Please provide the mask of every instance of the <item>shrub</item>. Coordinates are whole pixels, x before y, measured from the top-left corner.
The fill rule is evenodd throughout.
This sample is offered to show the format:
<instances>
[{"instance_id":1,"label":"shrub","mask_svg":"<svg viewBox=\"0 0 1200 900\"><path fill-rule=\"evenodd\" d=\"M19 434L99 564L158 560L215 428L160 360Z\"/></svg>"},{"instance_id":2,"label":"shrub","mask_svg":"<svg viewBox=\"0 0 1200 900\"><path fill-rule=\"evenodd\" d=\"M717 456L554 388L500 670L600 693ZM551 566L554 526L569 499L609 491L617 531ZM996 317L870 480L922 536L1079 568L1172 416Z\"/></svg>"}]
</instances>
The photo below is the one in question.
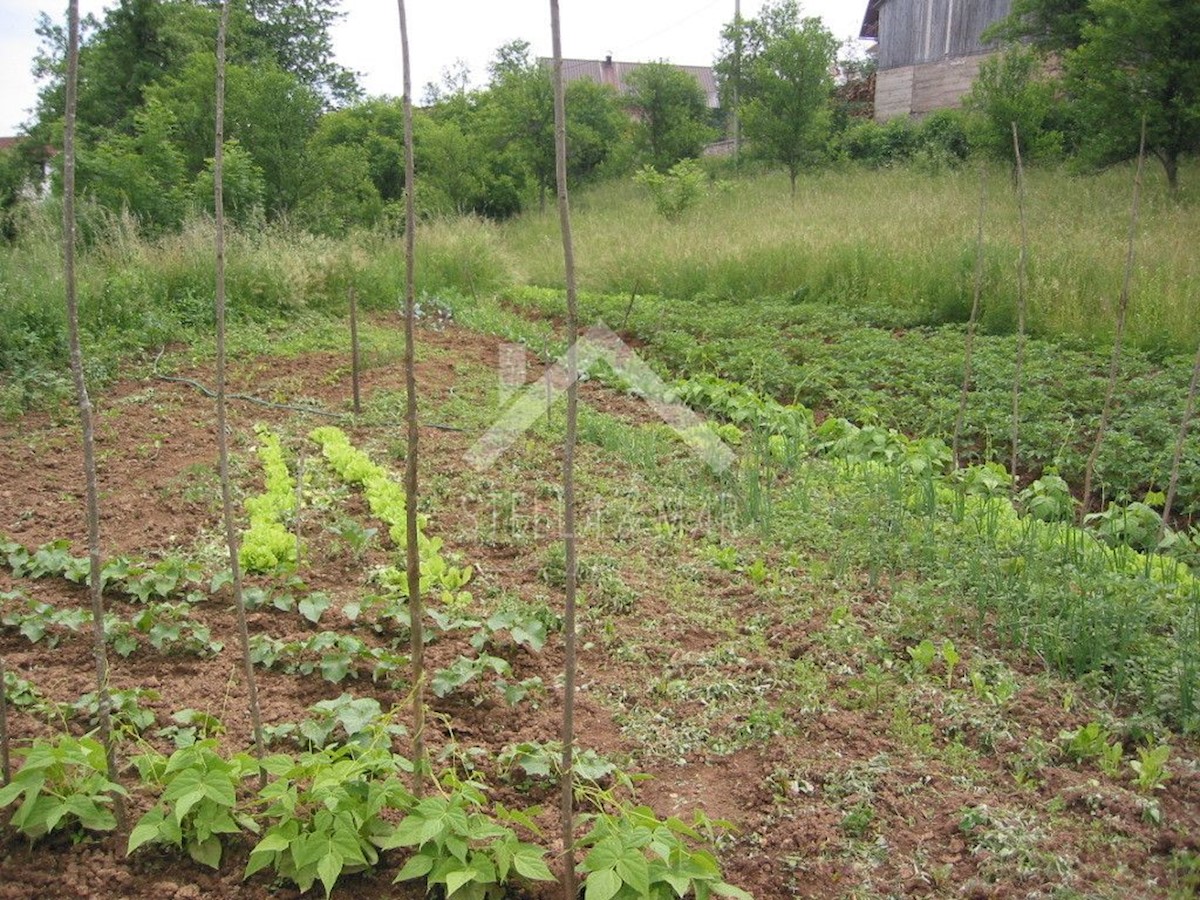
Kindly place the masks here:
<instances>
[{"instance_id":1,"label":"shrub","mask_svg":"<svg viewBox=\"0 0 1200 900\"><path fill-rule=\"evenodd\" d=\"M672 221L677 219L703 197L706 175L699 163L693 159L686 159L674 164L665 175L647 164L634 175L635 181L647 189L659 214Z\"/></svg>"}]
</instances>

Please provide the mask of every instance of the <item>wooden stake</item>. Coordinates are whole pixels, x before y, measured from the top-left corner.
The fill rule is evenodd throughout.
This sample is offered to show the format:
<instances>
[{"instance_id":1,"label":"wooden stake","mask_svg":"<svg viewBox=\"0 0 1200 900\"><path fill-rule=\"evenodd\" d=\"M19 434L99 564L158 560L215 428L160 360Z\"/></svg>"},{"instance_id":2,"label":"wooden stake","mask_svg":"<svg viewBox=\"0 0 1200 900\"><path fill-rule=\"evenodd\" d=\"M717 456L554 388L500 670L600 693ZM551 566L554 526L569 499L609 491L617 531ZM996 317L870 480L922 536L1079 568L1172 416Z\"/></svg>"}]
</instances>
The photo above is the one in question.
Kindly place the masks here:
<instances>
[{"instance_id":1,"label":"wooden stake","mask_svg":"<svg viewBox=\"0 0 1200 900\"><path fill-rule=\"evenodd\" d=\"M410 616L410 651L413 675L413 731L414 795L422 796L427 765L424 737L425 728L423 606L421 593L418 518L418 413L415 374L415 215L415 176L410 56L404 0L398 0L403 71L406 205L405 234L406 283L405 290L405 378L407 399L406 414L407 440L405 485L406 503L406 569Z\"/></svg>"},{"instance_id":2,"label":"wooden stake","mask_svg":"<svg viewBox=\"0 0 1200 900\"><path fill-rule=\"evenodd\" d=\"M1172 511L1177 491L1182 457L1190 424L1195 411L1195 402L1200 382L1200 346L1198 346L1194 361L1192 374L1184 411L1175 445L1171 472L1159 530L1159 541L1164 536Z\"/></svg>"},{"instance_id":3,"label":"wooden stake","mask_svg":"<svg viewBox=\"0 0 1200 900\"><path fill-rule=\"evenodd\" d=\"M217 386L216 390L217 432L220 477L225 535L231 571L238 628L249 700L249 708L256 756L260 759L266 754L255 672L250 653L248 629L239 554L239 536L235 525L230 484L226 400L226 347L225 222L223 204L223 148L226 42L229 12L229 0L223 0L217 40L214 172L215 232L215 297ZM263 769L260 773L260 783L265 784L266 773Z\"/></svg>"},{"instance_id":4,"label":"wooden stake","mask_svg":"<svg viewBox=\"0 0 1200 900\"><path fill-rule=\"evenodd\" d=\"M558 0L550 0L552 34L557 195L563 248L567 302L566 336L567 340L567 416L563 455L563 521L566 571L564 623L565 644L561 776L561 828L564 858L564 897L574 900L578 894L575 867L575 831L573 785L574 711L577 669L576 628L577 548L575 517L574 457L577 432L578 406L578 367L577 350L578 316L575 268L567 178L566 147L566 121L560 17Z\"/></svg>"},{"instance_id":5,"label":"wooden stake","mask_svg":"<svg viewBox=\"0 0 1200 900\"><path fill-rule=\"evenodd\" d=\"M1012 488L1015 493L1018 487L1019 467L1020 399L1022 386L1024 361L1026 349L1026 278L1028 241L1025 199L1025 179L1017 126L1014 120L1011 125L1014 146L1015 170L1020 228L1020 245L1018 261L1017 298L1018 326L1017 345L1015 358L1012 403L1011 449L1010 469L1012 478Z\"/></svg>"},{"instance_id":6,"label":"wooden stake","mask_svg":"<svg viewBox=\"0 0 1200 900\"><path fill-rule=\"evenodd\" d=\"M64 265L70 362L81 426L86 498L86 512L90 569L89 588L92 616L93 654L96 672L100 739L105 749L109 780L120 782L111 717L111 702L104 622L99 527L99 509L93 415L93 409L86 385L79 331L76 275L75 156L76 114L79 61L79 23L78 0L70 0L68 11L68 47L63 162L63 221ZM119 834L126 831L125 806L121 795L112 796Z\"/></svg>"},{"instance_id":7,"label":"wooden stake","mask_svg":"<svg viewBox=\"0 0 1200 900\"><path fill-rule=\"evenodd\" d=\"M1142 120L1139 153L1135 176L1124 278L1118 305L1113 350L1110 362L1108 381L1095 441L1086 464L1080 522L1086 516L1091 505L1092 485L1095 467L1106 433L1118 375L1131 288L1135 258L1136 236L1140 211L1140 200L1146 154L1147 122L1144 114Z\"/></svg>"},{"instance_id":8,"label":"wooden stake","mask_svg":"<svg viewBox=\"0 0 1200 900\"><path fill-rule=\"evenodd\" d=\"M297 569L303 565L303 539L302 535L303 517L304 483L306 459L306 444L302 443L298 454L295 496L295 517L294 526L297 550Z\"/></svg>"},{"instance_id":9,"label":"wooden stake","mask_svg":"<svg viewBox=\"0 0 1200 900\"><path fill-rule=\"evenodd\" d=\"M356 293L352 285L348 290L351 346L352 376L353 410L356 416L361 414L360 389L360 365Z\"/></svg>"},{"instance_id":10,"label":"wooden stake","mask_svg":"<svg viewBox=\"0 0 1200 900\"><path fill-rule=\"evenodd\" d=\"M7 697L5 683L5 668L3 656L0 654L0 783L5 784L9 783L12 777L10 755L10 746L7 722Z\"/></svg>"},{"instance_id":11,"label":"wooden stake","mask_svg":"<svg viewBox=\"0 0 1200 900\"><path fill-rule=\"evenodd\" d=\"M980 196L976 246L973 299L967 330L964 352L964 367L958 411L956 417L952 442L952 454L955 467L961 466L960 446L962 429L966 413L972 376L973 350L981 302L984 265L984 229L987 200L986 166L981 166L980 175Z\"/></svg>"}]
</instances>

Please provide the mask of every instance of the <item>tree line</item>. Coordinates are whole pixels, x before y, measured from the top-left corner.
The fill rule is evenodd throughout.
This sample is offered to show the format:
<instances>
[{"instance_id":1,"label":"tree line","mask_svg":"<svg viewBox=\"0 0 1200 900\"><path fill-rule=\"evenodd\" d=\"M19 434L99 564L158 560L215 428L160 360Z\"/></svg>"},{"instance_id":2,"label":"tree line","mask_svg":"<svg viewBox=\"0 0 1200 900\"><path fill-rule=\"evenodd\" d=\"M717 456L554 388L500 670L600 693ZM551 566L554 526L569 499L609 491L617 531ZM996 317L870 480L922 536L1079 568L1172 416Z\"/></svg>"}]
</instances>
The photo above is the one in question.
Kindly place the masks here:
<instances>
[{"instance_id":1,"label":"tree line","mask_svg":"<svg viewBox=\"0 0 1200 900\"><path fill-rule=\"evenodd\" d=\"M1180 160L1200 147L1200 17L1194 4L1157 0L1016 0L1012 14L986 36L1008 49L986 61L963 110L939 112L918 123L903 119L877 125L843 82L869 78L873 63L837 63L838 43L819 19L804 16L797 0L771 0L753 17L739 17L725 26L715 68L722 110L708 110L704 91L689 73L663 62L646 64L628 75L625 93L583 78L566 85L568 174L573 184L625 174L648 165L661 174L730 131L735 116L747 156L787 170L793 191L801 172L842 158L881 166L910 162L941 167L980 153L1012 161L1015 149L1033 163L1069 158L1084 166L1106 165L1136 155L1140 117L1146 115L1148 151L1161 162L1172 190L1178 190ZM313 232L336 234L358 227L399 227L404 195L402 104L398 98L363 96L353 73L334 63L329 28L338 19L337 0L238 0L231 8L226 100L225 211L243 225L281 219ZM177 229L190 215L212 211L214 62L203 40L214 30L217 7L207 0L122 0L101 18L86 20L80 58L78 188L86 203L133 214L148 234ZM421 216L472 214L500 220L544 203L554 184L552 72L518 39L498 48L478 89L461 63L445 69L441 83L428 85L414 119L417 209ZM44 43L33 68L44 84L24 145L0 156L0 224L10 239L19 227L19 198L41 171L47 148L61 145L65 46L63 29L44 16L39 29ZM1010 138L1014 121L1021 139L1017 148Z\"/></svg>"}]
</instances>

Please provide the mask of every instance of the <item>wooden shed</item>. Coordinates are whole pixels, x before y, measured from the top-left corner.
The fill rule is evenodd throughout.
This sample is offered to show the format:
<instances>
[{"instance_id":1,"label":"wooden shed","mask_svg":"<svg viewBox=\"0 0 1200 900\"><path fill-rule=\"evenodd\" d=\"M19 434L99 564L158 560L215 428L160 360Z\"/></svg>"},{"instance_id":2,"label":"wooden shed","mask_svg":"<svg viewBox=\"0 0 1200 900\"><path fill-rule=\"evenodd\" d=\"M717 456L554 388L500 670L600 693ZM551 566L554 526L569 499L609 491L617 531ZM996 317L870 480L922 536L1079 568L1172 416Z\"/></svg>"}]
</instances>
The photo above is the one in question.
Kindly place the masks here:
<instances>
[{"instance_id":1,"label":"wooden shed","mask_svg":"<svg viewBox=\"0 0 1200 900\"><path fill-rule=\"evenodd\" d=\"M958 106L974 81L982 61L995 47L983 44L982 33L986 28L1011 13L1012 0L869 0L860 36L877 41L878 70L875 99L875 119L880 122L902 115L922 115L937 109Z\"/></svg>"}]
</instances>

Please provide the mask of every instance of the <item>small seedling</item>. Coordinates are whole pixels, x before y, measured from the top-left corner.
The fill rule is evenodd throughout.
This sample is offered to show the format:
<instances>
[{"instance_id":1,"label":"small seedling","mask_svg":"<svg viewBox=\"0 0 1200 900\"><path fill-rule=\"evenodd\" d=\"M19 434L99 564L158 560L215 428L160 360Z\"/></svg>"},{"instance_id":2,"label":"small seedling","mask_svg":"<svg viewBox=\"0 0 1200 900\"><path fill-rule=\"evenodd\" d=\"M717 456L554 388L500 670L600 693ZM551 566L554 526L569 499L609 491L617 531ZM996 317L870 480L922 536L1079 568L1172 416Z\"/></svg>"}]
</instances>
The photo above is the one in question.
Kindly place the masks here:
<instances>
[{"instance_id":1,"label":"small seedling","mask_svg":"<svg viewBox=\"0 0 1200 900\"><path fill-rule=\"evenodd\" d=\"M1166 767L1166 763L1171 753L1170 745L1163 744L1158 746L1138 748L1138 760L1130 760L1130 765L1135 774L1135 785L1139 790L1147 793L1162 789L1171 776Z\"/></svg>"},{"instance_id":2,"label":"small seedling","mask_svg":"<svg viewBox=\"0 0 1200 900\"><path fill-rule=\"evenodd\" d=\"M961 658L952 641L948 639L942 643L941 654L946 666L946 683L948 689L952 687L955 668Z\"/></svg>"},{"instance_id":3,"label":"small seedling","mask_svg":"<svg viewBox=\"0 0 1200 900\"><path fill-rule=\"evenodd\" d=\"M936 656L936 648L930 639L924 639L918 645L907 647L907 652L913 663L914 670L919 673L925 672L931 667Z\"/></svg>"}]
</instances>

